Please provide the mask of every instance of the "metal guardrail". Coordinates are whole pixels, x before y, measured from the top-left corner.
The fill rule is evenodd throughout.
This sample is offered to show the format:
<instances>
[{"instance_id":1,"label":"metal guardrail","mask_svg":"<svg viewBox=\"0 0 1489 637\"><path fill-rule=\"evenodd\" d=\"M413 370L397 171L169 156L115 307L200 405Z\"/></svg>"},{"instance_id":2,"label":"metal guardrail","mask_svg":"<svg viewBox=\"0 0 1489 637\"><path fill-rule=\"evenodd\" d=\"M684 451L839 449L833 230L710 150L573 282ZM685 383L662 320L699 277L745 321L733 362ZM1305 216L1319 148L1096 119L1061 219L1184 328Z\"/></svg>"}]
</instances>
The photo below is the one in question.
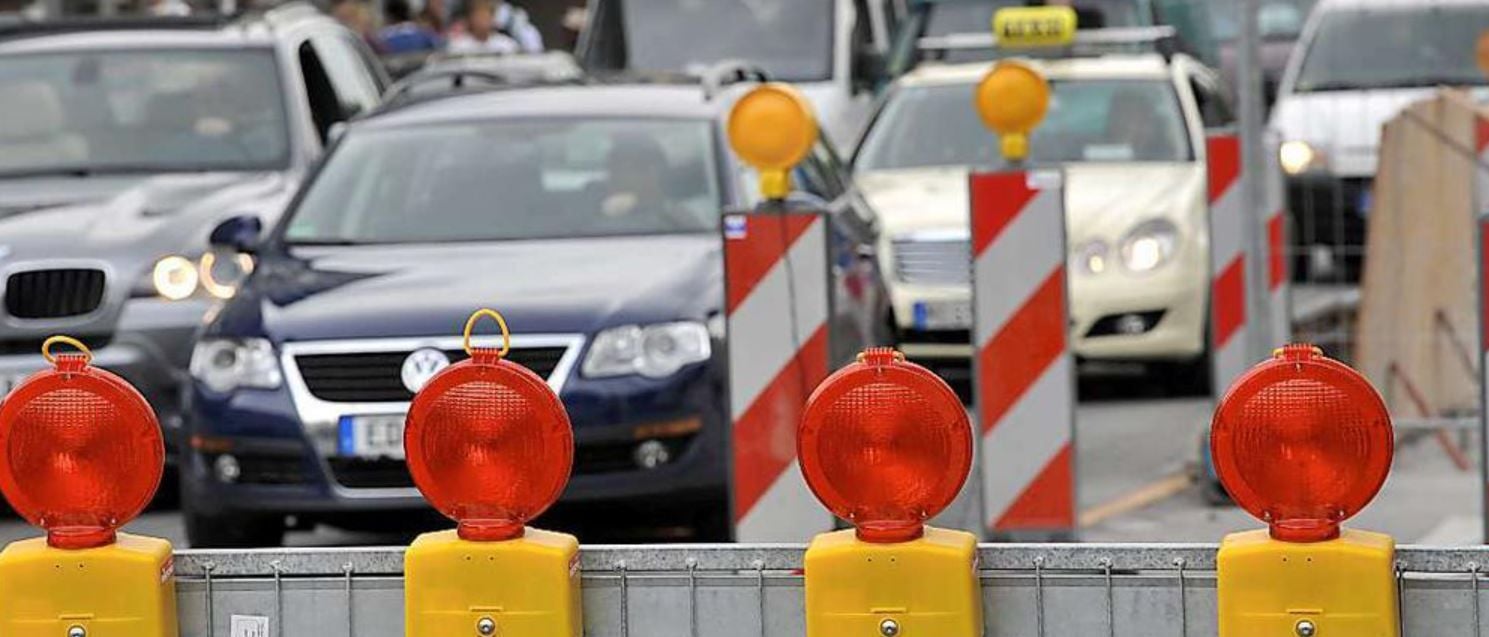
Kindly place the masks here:
<instances>
[{"instance_id":1,"label":"metal guardrail","mask_svg":"<svg viewBox=\"0 0 1489 637\"><path fill-rule=\"evenodd\" d=\"M1207 636L1216 634L1215 544L992 544L979 548L987 636ZM802 545L674 545L670 546L591 546L581 552L586 637L780 637L804 635ZM401 637L403 633L402 547L386 548L183 551L176 555L178 609L182 637L230 637L234 616L270 617L268 637ZM1402 610L1402 636L1483 635L1481 573L1489 562L1489 547L1445 548L1407 546L1398 549L1398 589Z\"/></svg>"}]
</instances>

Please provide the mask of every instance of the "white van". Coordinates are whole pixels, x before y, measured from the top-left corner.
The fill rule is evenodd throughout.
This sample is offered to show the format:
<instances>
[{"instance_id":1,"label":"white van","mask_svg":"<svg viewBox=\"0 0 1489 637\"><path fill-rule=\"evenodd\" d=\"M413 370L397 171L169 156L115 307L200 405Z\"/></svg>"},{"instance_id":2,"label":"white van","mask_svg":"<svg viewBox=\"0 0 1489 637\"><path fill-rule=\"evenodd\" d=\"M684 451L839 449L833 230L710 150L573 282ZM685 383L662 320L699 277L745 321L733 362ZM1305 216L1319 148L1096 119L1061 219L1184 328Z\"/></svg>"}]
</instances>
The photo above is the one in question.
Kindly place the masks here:
<instances>
[{"instance_id":1,"label":"white van","mask_svg":"<svg viewBox=\"0 0 1489 637\"><path fill-rule=\"evenodd\" d=\"M720 63L734 61L762 69L770 79L789 82L798 87L813 104L826 136L837 146L850 148L871 110L875 87L884 75L884 59L900 12L894 0L589 0L589 21L576 51L581 65L594 74L610 71L701 76Z\"/></svg>"}]
</instances>

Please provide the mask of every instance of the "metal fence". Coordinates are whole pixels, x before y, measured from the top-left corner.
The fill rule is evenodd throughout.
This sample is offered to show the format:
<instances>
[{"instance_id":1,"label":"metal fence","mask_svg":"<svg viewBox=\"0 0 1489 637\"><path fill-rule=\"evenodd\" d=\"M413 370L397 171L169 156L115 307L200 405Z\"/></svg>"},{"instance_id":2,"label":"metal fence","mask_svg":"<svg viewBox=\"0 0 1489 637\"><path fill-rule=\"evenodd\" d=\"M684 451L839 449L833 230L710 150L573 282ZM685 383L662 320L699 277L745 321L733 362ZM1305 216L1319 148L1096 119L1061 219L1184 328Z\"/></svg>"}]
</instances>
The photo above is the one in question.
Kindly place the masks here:
<instances>
[{"instance_id":1,"label":"metal fence","mask_svg":"<svg viewBox=\"0 0 1489 637\"><path fill-rule=\"evenodd\" d=\"M1197 544L1006 544L981 546L978 566L983 588L986 636L1207 636L1216 634L1215 545ZM585 634L589 637L780 637L804 635L802 546L794 545L587 546L582 552ZM269 618L269 637L395 637L403 635L402 548L237 551L182 551L176 557L178 609L183 637L231 636L234 616ZM1397 553L1402 636L1483 635L1484 571L1489 565L1489 547L1454 549L1403 546Z\"/></svg>"}]
</instances>

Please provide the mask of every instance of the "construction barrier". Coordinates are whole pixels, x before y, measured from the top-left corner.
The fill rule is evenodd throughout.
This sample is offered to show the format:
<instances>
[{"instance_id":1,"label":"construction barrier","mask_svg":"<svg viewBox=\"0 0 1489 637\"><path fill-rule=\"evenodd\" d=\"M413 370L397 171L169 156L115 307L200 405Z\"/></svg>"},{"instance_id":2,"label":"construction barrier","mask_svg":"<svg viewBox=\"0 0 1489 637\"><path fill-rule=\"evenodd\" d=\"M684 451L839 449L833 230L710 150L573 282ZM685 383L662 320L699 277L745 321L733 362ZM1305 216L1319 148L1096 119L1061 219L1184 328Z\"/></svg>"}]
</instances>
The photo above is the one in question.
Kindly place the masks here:
<instances>
[{"instance_id":1,"label":"construction barrier","mask_svg":"<svg viewBox=\"0 0 1489 637\"><path fill-rule=\"evenodd\" d=\"M808 395L828 373L831 290L828 251L828 219L824 213L764 209L745 214L726 214L723 221L724 258L732 466L731 491L735 540L745 542L805 541L815 533L833 528L833 518L819 506L804 482L796 455L795 431Z\"/></svg>"},{"instance_id":2,"label":"construction barrier","mask_svg":"<svg viewBox=\"0 0 1489 637\"><path fill-rule=\"evenodd\" d=\"M992 537L1070 537L1075 527L1075 474L1072 450L1075 399L1074 366L1068 340L1063 187L1058 172L1036 173L1015 171L972 175L969 182L971 210L975 414L979 428L982 500L986 530Z\"/></svg>"},{"instance_id":3,"label":"construction barrier","mask_svg":"<svg viewBox=\"0 0 1489 637\"><path fill-rule=\"evenodd\" d=\"M1246 232L1247 214L1244 201L1240 139L1232 134L1212 135L1207 138L1207 198L1210 208L1210 265L1211 269L1210 322L1212 385L1217 392L1226 387L1252 363L1248 342L1247 275Z\"/></svg>"}]
</instances>

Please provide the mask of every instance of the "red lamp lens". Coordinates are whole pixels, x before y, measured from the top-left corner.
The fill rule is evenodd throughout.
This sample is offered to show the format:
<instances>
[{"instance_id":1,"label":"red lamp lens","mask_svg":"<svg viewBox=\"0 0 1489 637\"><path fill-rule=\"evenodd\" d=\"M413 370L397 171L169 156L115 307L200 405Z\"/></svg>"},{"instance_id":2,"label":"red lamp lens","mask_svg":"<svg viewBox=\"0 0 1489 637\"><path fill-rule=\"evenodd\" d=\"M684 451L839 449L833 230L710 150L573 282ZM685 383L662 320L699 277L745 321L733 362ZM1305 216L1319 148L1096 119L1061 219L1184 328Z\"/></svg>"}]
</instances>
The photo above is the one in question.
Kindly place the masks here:
<instances>
[{"instance_id":1,"label":"red lamp lens","mask_svg":"<svg viewBox=\"0 0 1489 637\"><path fill-rule=\"evenodd\" d=\"M922 534L924 521L936 515L953 501L970 472L972 457L972 431L964 406L946 383L923 367L905 361L900 354L889 349L869 349L858 360L830 376L811 394L798 434L798 454L805 479L817 498L836 515L855 525L859 539L869 542L895 542L913 540Z\"/></svg>"},{"instance_id":2,"label":"red lamp lens","mask_svg":"<svg viewBox=\"0 0 1489 637\"><path fill-rule=\"evenodd\" d=\"M164 448L159 425L152 409L138 391L116 375L87 365L87 358L79 355L58 355L55 369L38 372L15 389L0 406L0 447L5 455L0 465L0 488L13 508L30 523L46 530L49 546L70 549L98 547L114 541L117 529L141 513L157 490L164 467Z\"/></svg>"},{"instance_id":3,"label":"red lamp lens","mask_svg":"<svg viewBox=\"0 0 1489 637\"><path fill-rule=\"evenodd\" d=\"M432 378L413 400L408 415L404 442L408 466L418 488L437 510L458 522L458 535L467 540L492 541L513 539L523 535L524 525L552 505L567 483L573 460L572 428L561 401L542 379L528 369L499 358L494 351L476 349L473 358L448 367Z\"/></svg>"},{"instance_id":4,"label":"red lamp lens","mask_svg":"<svg viewBox=\"0 0 1489 637\"><path fill-rule=\"evenodd\" d=\"M1337 538L1340 523L1365 507L1384 484L1392 461L1394 439L1389 414L1381 398L1362 375L1307 345L1288 345L1272 359L1256 365L1233 384L1217 408L1211 431L1211 451L1218 476L1239 506L1269 524L1272 537L1285 541L1308 542Z\"/></svg>"}]
</instances>

